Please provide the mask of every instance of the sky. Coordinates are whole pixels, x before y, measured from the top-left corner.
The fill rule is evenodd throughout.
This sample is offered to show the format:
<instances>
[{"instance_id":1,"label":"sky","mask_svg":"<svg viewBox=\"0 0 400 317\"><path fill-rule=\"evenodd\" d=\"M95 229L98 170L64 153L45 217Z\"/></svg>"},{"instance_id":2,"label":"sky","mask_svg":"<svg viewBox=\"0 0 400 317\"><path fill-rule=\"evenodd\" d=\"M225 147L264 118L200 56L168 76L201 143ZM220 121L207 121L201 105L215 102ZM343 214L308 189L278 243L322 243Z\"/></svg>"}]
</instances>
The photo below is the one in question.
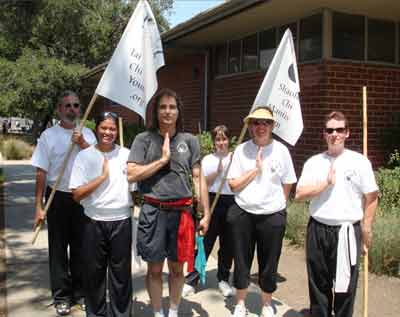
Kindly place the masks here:
<instances>
[{"instance_id":1,"label":"sky","mask_svg":"<svg viewBox=\"0 0 400 317\"><path fill-rule=\"evenodd\" d=\"M183 22L188 20L199 13L216 6L224 2L224 0L175 0L173 9L171 10L171 14L167 17L171 28Z\"/></svg>"}]
</instances>

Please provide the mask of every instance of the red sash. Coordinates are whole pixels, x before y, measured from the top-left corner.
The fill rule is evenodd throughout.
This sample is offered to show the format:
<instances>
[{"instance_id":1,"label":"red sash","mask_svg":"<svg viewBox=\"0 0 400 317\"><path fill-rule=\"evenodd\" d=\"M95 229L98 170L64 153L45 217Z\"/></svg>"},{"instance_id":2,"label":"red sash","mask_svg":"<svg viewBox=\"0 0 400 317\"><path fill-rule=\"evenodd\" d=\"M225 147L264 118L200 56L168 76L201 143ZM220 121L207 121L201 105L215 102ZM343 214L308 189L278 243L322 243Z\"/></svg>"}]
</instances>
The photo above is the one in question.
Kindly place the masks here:
<instances>
[{"instance_id":1,"label":"red sash","mask_svg":"<svg viewBox=\"0 0 400 317\"><path fill-rule=\"evenodd\" d=\"M151 197L145 196L144 199L147 202L152 205L157 206L161 209L163 208L168 209L168 207L175 208L182 207L178 231L177 236L177 262L182 263L188 262L187 267L188 272L194 271L194 259L195 237L195 227L192 215L191 215L190 209L184 207L192 206L192 198L184 198L172 201L164 202Z\"/></svg>"}]
</instances>

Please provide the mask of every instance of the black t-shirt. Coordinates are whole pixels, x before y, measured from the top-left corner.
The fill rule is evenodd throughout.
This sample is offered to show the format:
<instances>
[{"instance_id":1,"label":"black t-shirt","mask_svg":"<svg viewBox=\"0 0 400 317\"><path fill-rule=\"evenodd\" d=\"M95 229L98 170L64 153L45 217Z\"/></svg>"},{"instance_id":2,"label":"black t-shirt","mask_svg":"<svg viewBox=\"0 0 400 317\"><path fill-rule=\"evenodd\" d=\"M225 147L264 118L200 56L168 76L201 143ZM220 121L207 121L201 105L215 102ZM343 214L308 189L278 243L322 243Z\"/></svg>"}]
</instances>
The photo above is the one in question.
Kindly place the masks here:
<instances>
[{"instance_id":1,"label":"black t-shirt","mask_svg":"<svg viewBox=\"0 0 400 317\"><path fill-rule=\"evenodd\" d=\"M171 157L169 163L162 168L157 173L146 179L138 182L138 189L144 195L152 197L161 200L177 199L189 197L192 197L192 190L190 184L190 178L192 174L192 169L195 164L200 164L200 147L197 138L191 134L178 132L170 140L170 145ZM131 148L128 162L133 162L139 164L146 165L161 158L164 139L159 133L151 131L146 131L136 136Z\"/></svg>"}]
</instances>

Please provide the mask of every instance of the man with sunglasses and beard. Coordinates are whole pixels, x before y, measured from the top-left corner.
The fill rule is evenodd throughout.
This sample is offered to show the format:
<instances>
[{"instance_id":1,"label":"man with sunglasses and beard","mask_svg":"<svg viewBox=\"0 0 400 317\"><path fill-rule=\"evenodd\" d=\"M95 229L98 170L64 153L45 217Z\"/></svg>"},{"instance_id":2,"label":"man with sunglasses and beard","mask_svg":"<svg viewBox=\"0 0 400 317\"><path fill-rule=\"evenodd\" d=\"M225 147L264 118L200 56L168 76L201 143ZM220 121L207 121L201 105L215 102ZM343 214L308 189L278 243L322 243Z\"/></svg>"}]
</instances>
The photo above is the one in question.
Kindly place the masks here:
<instances>
[{"instance_id":1,"label":"man with sunglasses and beard","mask_svg":"<svg viewBox=\"0 0 400 317\"><path fill-rule=\"evenodd\" d=\"M370 161L364 156L345 147L345 142L350 134L347 120L342 112L335 111L328 114L325 119L324 138L327 144L327 151L316 155L306 161L296 191L296 200L312 200L309 207L310 213L310 218L307 230L306 249L306 256L308 275L311 317L330 317L334 313L335 317L352 317L357 284L360 253L369 249L372 239L372 225L378 201L378 189Z\"/></svg>"},{"instance_id":2,"label":"man with sunglasses and beard","mask_svg":"<svg viewBox=\"0 0 400 317\"><path fill-rule=\"evenodd\" d=\"M82 206L74 201L69 186L69 182L74 161L79 151L97 142L92 130L83 127L82 133L76 130L76 122L79 118L81 113L81 105L77 94L72 91L65 91L60 96L57 103L56 111L60 120L58 124L44 131L39 139L32 157L32 164L36 169L36 178L35 201L36 210L35 219L35 227L45 219L43 196L48 199L58 176L71 142L75 144L74 148L68 161L63 175L57 187L53 200L47 213L49 254L50 281L52 294L57 315L62 316L68 315L72 304L77 303L84 307L82 284L81 258L81 235L84 218Z\"/></svg>"}]
</instances>

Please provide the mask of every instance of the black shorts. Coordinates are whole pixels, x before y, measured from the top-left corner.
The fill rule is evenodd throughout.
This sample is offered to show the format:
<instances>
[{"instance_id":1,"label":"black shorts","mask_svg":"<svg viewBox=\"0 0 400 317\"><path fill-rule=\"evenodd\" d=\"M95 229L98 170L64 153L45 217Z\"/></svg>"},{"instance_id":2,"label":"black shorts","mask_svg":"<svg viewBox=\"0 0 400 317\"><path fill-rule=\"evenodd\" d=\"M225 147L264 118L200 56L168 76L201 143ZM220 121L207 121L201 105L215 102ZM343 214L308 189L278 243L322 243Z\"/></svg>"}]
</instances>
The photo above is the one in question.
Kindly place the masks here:
<instances>
[{"instance_id":1,"label":"black shorts","mask_svg":"<svg viewBox=\"0 0 400 317\"><path fill-rule=\"evenodd\" d=\"M166 258L171 261L177 262L177 237L181 214L182 211L178 210L161 210L151 205L143 203L139 217L137 236L137 247L138 253L142 258L146 262L158 263L163 262Z\"/></svg>"}]
</instances>

